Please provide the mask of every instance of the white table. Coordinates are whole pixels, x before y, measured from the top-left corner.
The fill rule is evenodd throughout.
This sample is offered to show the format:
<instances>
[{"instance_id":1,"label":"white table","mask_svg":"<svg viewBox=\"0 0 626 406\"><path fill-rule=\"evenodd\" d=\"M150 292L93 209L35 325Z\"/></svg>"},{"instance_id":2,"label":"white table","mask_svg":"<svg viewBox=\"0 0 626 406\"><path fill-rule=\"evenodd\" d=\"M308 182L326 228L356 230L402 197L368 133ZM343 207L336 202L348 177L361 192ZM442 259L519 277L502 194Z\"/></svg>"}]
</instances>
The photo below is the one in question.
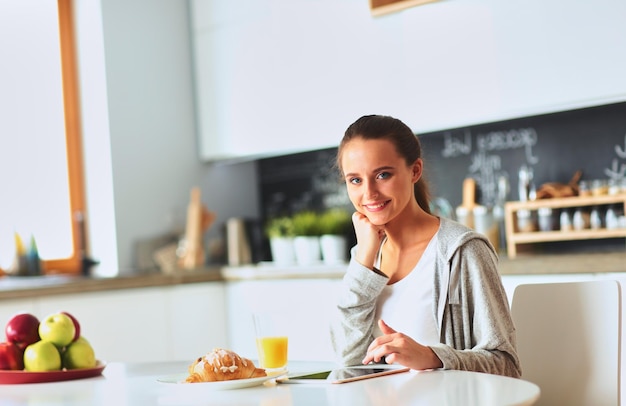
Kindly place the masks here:
<instances>
[{"instance_id":1,"label":"white table","mask_svg":"<svg viewBox=\"0 0 626 406\"><path fill-rule=\"evenodd\" d=\"M289 384L263 385L250 388L220 391L211 391L195 387L187 392L182 385L159 383L157 378L186 372L187 362L133 364L109 363L100 377L63 382L15 385L0 385L0 405L61 405L65 406L84 405L138 406L145 405L237 405L274 406L373 405L412 405L482 406L499 405L531 405L538 399L540 391L537 385L523 380L472 372L442 370L419 372L414 371L344 384ZM326 363L296 363L289 364L290 371L305 372L326 368Z\"/></svg>"}]
</instances>

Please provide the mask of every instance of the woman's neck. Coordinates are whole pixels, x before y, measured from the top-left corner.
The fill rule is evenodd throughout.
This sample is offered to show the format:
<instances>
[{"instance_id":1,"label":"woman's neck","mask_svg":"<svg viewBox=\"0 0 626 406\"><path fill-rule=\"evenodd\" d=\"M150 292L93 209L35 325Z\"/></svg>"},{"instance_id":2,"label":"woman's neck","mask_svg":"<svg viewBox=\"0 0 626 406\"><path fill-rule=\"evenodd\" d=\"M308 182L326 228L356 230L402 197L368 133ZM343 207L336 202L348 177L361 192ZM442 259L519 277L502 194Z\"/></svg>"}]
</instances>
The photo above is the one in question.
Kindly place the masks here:
<instances>
[{"instance_id":1,"label":"woman's neck","mask_svg":"<svg viewBox=\"0 0 626 406\"><path fill-rule=\"evenodd\" d=\"M403 213L385 226L385 231L387 238L386 244L390 244L396 250L402 251L423 243L429 241L437 231L439 226L439 218L426 212L416 204L412 207Z\"/></svg>"}]
</instances>

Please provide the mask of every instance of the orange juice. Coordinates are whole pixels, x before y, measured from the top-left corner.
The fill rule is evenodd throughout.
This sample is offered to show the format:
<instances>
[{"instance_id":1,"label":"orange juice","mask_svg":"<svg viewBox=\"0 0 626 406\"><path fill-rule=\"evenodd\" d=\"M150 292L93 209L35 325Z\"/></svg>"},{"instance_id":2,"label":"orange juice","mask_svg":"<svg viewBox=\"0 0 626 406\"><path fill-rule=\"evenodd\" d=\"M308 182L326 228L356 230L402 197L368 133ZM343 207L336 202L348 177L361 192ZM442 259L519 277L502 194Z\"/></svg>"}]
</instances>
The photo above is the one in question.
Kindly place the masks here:
<instances>
[{"instance_id":1,"label":"orange juice","mask_svg":"<svg viewBox=\"0 0 626 406\"><path fill-rule=\"evenodd\" d=\"M262 368L281 368L285 367L287 363L288 345L288 338L285 336L277 336L275 337L265 337L257 338L256 340L259 357L259 361Z\"/></svg>"}]
</instances>

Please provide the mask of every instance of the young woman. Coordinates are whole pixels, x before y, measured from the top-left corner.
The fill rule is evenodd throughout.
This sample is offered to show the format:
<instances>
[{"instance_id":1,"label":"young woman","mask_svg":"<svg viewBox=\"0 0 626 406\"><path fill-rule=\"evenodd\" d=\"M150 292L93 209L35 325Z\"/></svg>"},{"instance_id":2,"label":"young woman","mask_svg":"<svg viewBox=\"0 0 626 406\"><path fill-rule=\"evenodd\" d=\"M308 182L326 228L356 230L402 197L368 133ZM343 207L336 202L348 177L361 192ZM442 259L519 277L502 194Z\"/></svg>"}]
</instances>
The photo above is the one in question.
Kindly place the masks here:
<instances>
[{"instance_id":1,"label":"young woman","mask_svg":"<svg viewBox=\"0 0 626 406\"><path fill-rule=\"evenodd\" d=\"M519 377L521 372L515 345L515 332L506 295L497 270L497 254L486 237L456 222L430 214L427 185L423 177L423 164L419 140L404 123L392 117L372 115L362 117L348 127L338 149L337 163L345 181L349 197L355 209L353 220L357 243L352 251L337 309L339 313L331 328L333 345L342 365L351 365L386 362L399 364L418 370L441 368L467 370Z\"/></svg>"}]
</instances>

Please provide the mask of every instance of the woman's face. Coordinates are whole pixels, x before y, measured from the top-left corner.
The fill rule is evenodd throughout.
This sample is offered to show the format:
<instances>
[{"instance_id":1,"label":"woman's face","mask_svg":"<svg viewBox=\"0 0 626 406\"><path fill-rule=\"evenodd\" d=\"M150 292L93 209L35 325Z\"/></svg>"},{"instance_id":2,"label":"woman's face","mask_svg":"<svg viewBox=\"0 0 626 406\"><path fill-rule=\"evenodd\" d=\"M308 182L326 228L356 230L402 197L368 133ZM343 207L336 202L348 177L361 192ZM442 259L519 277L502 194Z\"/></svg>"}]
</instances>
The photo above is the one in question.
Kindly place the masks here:
<instances>
[{"instance_id":1,"label":"woman's face","mask_svg":"<svg viewBox=\"0 0 626 406\"><path fill-rule=\"evenodd\" d=\"M355 209L366 216L372 224L379 225L387 224L406 208L410 201L414 201L413 185L421 178L422 162L419 158L414 165L408 166L403 157L398 154L393 144L389 141L384 139L374 140L365 140L361 138L355 138L344 145L341 157L341 166L346 184L349 197Z\"/></svg>"}]
</instances>

